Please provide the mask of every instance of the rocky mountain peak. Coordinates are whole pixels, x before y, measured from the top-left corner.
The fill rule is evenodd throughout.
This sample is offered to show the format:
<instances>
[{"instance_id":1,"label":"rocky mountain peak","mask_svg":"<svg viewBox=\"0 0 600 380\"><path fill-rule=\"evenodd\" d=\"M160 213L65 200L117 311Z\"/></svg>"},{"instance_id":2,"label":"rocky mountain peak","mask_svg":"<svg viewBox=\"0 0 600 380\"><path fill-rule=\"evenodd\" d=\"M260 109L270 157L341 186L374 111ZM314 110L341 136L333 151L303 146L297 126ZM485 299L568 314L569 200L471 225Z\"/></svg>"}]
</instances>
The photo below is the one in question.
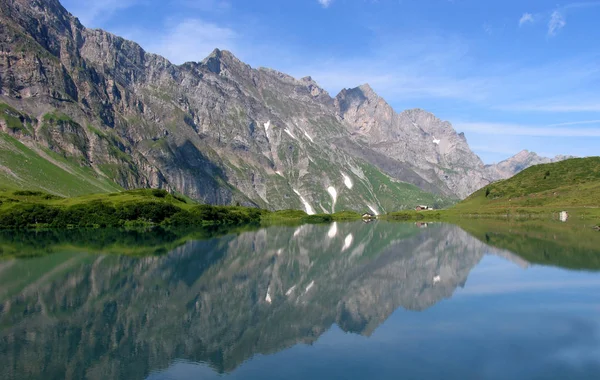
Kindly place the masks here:
<instances>
[{"instance_id":1,"label":"rocky mountain peak","mask_svg":"<svg viewBox=\"0 0 600 380\"><path fill-rule=\"evenodd\" d=\"M229 51L216 48L213 52L202 61L201 60L200 65L205 67L211 72L218 74L222 74L224 70L228 69L245 69L250 67L237 58L234 54Z\"/></svg>"}]
</instances>

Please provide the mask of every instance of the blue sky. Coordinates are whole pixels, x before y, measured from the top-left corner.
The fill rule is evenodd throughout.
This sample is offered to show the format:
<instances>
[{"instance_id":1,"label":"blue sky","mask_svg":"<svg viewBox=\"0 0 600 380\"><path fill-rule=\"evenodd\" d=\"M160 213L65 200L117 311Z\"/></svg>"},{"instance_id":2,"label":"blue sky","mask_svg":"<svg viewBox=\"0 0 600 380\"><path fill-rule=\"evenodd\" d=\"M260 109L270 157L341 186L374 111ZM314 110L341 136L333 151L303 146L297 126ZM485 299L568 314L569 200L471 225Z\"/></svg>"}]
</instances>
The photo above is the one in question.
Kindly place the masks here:
<instances>
[{"instance_id":1,"label":"blue sky","mask_svg":"<svg viewBox=\"0 0 600 380\"><path fill-rule=\"evenodd\" d=\"M452 123L457 131L465 133L472 148L487 163L499 161L523 149L534 151L542 155L570 154L579 156L600 155L600 52L597 48L600 35L597 21L600 17L600 1L560 2L551 0L255 0L62 0L63 5L87 26L102 28L140 43L146 50L163 55L175 63L201 60L216 47L229 50L254 67L266 66L299 77L310 75L334 96L342 89L368 83L398 111L410 108L425 109Z\"/></svg>"}]
</instances>

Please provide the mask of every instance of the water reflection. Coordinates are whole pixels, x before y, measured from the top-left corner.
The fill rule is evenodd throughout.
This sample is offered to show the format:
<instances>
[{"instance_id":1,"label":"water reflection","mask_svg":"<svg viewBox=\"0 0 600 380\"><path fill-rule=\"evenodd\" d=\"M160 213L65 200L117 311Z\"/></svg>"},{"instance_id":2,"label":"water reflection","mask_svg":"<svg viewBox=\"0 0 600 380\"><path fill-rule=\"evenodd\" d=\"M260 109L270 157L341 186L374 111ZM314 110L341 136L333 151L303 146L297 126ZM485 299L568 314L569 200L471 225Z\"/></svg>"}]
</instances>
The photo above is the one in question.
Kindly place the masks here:
<instances>
[{"instance_id":1,"label":"water reflection","mask_svg":"<svg viewBox=\"0 0 600 380\"><path fill-rule=\"evenodd\" d=\"M176 246L164 255L137 257L84 254L68 249L34 259L0 262L0 377L4 379L45 379L101 379L184 378L221 373L245 377L302 377L299 362L327 377L316 358L329 358L349 371L348 376L358 378L365 368L353 368L383 347L391 345L397 361L408 366L410 361L397 359L412 352L387 341L391 337L434 343L434 332L453 339L470 339L476 347L486 343L470 334L459 321L483 314L493 321L486 296L515 293L515 287L494 288L487 281L508 261L516 273L532 273L526 260L501 247L485 244L494 239L471 235L454 225L430 224L427 229L412 224L358 223L325 226L275 227L204 240L181 241L169 235L167 242ZM594 272L573 287L573 291L600 284ZM462 289L475 266L482 272L472 280L483 284ZM470 321L487 332L494 328L485 319ZM441 321L434 318L440 305L447 309ZM416 350L412 359L424 360L428 353ZM373 377L387 377L382 368L372 371ZM491 264L482 259L488 253L498 257ZM578 301L587 306L591 294ZM572 278L563 274L563 283L572 283ZM314 352L298 343L312 344ZM456 361L467 359L454 352ZM440 303L454 295L451 303ZM342 347L355 347L353 353ZM384 346L374 349L378 342Z\"/></svg>"}]
</instances>

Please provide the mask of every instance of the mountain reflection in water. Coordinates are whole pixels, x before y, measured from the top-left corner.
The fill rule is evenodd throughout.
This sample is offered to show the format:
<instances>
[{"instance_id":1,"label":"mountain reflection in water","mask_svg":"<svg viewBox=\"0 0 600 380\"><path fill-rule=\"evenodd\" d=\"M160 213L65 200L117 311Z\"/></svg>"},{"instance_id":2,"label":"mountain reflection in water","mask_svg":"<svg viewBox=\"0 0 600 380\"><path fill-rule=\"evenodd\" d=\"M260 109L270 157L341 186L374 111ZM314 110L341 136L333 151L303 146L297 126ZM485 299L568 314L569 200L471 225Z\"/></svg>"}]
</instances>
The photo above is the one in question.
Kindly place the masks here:
<instances>
[{"instance_id":1,"label":"mountain reflection in water","mask_svg":"<svg viewBox=\"0 0 600 380\"><path fill-rule=\"evenodd\" d=\"M598 315L600 276L594 271L580 272L537 266L501 247L507 239L488 233L471 235L454 225L430 224L426 229L412 224L375 222L275 227L178 244L165 255L136 257L55 250L50 254L27 260L4 260L0 265L0 379L152 379L213 377L222 374L243 378L355 378L438 377L442 375L458 378L582 377L599 372L600 326L593 317ZM589 261L594 261L600 254L588 249Z\"/></svg>"}]
</instances>

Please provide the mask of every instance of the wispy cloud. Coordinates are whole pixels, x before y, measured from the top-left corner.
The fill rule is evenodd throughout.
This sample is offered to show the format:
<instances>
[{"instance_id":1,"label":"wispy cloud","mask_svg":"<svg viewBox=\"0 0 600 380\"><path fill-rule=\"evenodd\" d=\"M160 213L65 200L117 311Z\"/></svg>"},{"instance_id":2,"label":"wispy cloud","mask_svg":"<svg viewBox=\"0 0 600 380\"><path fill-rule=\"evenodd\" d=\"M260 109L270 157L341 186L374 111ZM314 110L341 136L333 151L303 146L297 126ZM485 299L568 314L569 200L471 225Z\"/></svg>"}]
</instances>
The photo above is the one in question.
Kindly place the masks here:
<instances>
[{"instance_id":1,"label":"wispy cloud","mask_svg":"<svg viewBox=\"0 0 600 380\"><path fill-rule=\"evenodd\" d=\"M334 0L318 0L319 3L325 8L329 7L333 1Z\"/></svg>"},{"instance_id":2,"label":"wispy cloud","mask_svg":"<svg viewBox=\"0 0 600 380\"><path fill-rule=\"evenodd\" d=\"M600 99L589 101L590 97L585 94L581 94L576 98L570 96L563 99L543 99L533 102L526 102L507 105L502 105L494 108L511 111L543 112L556 113L575 113L596 112L600 112Z\"/></svg>"},{"instance_id":3,"label":"wispy cloud","mask_svg":"<svg viewBox=\"0 0 600 380\"><path fill-rule=\"evenodd\" d=\"M533 15L530 13L524 13L520 19L519 22L519 26L522 26L528 23L533 23L534 21Z\"/></svg>"},{"instance_id":4,"label":"wispy cloud","mask_svg":"<svg viewBox=\"0 0 600 380\"><path fill-rule=\"evenodd\" d=\"M139 43L147 51L164 56L176 65L191 61L200 61L205 58L216 48L235 51L239 48L239 34L230 28L195 18L191 18L178 22L168 21L164 27L155 29L160 31L137 30L121 31L120 34Z\"/></svg>"},{"instance_id":5,"label":"wispy cloud","mask_svg":"<svg viewBox=\"0 0 600 380\"><path fill-rule=\"evenodd\" d=\"M548 24L548 34L549 36L553 36L557 35L560 30L566 26L566 22L564 16L560 11L556 10L551 14L550 20Z\"/></svg>"},{"instance_id":6,"label":"wispy cloud","mask_svg":"<svg viewBox=\"0 0 600 380\"><path fill-rule=\"evenodd\" d=\"M493 33L493 29L491 24L489 23L484 23L483 28L485 33L489 35L491 35Z\"/></svg>"},{"instance_id":7,"label":"wispy cloud","mask_svg":"<svg viewBox=\"0 0 600 380\"><path fill-rule=\"evenodd\" d=\"M63 0L62 2L66 9L79 18L82 24L88 27L99 27L102 22L111 18L117 11L129 8L142 3L142 0L88 0L84 2L77 0Z\"/></svg>"},{"instance_id":8,"label":"wispy cloud","mask_svg":"<svg viewBox=\"0 0 600 380\"><path fill-rule=\"evenodd\" d=\"M480 134L493 135L527 136L548 137L600 137L600 128L562 128L550 126L541 126L543 127L514 124L494 123L481 122L469 123L459 122L455 124L456 129L465 132L471 132Z\"/></svg>"}]
</instances>

